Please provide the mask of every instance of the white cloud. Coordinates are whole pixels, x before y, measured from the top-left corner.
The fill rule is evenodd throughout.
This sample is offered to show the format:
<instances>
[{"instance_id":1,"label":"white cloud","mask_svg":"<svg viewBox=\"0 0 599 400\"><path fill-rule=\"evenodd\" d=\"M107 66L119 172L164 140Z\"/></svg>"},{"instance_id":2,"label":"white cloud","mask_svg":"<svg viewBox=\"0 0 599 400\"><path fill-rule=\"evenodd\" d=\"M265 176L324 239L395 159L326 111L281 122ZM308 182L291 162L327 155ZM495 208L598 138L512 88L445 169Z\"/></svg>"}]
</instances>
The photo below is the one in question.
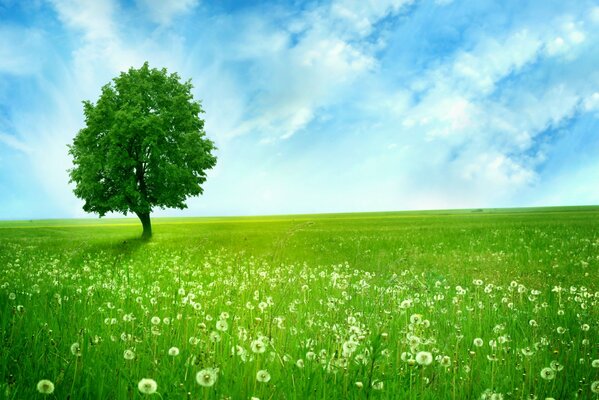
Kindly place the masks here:
<instances>
[{"instance_id":1,"label":"white cloud","mask_svg":"<svg viewBox=\"0 0 599 400\"><path fill-rule=\"evenodd\" d=\"M51 0L56 10L61 21L67 26L82 32L86 40L91 41L102 39L110 39L114 38L115 25L113 20L114 16L117 11L117 4L111 0L97 1L75 0Z\"/></svg>"},{"instance_id":2,"label":"white cloud","mask_svg":"<svg viewBox=\"0 0 599 400\"><path fill-rule=\"evenodd\" d=\"M170 25L174 19L189 12L198 4L198 0L170 0L166 1L162 0L136 0L139 7L146 12L152 21L161 25Z\"/></svg>"},{"instance_id":3,"label":"white cloud","mask_svg":"<svg viewBox=\"0 0 599 400\"><path fill-rule=\"evenodd\" d=\"M546 53L550 56L556 56L560 55L568 57L570 53L580 47L585 42L587 35L583 28L585 22L568 20L567 22L563 22L558 25L559 29L557 31L557 36L549 37L545 40L545 45Z\"/></svg>"},{"instance_id":4,"label":"white cloud","mask_svg":"<svg viewBox=\"0 0 599 400\"><path fill-rule=\"evenodd\" d=\"M32 153L33 149L27 144L16 137L15 136L0 132L0 142L11 148L20 152L28 154Z\"/></svg>"},{"instance_id":5,"label":"white cloud","mask_svg":"<svg viewBox=\"0 0 599 400\"><path fill-rule=\"evenodd\" d=\"M45 59L45 47L43 39L43 32L39 30L25 27L16 26L0 25L0 71L14 75L28 75L37 73L42 69Z\"/></svg>"},{"instance_id":6,"label":"white cloud","mask_svg":"<svg viewBox=\"0 0 599 400\"><path fill-rule=\"evenodd\" d=\"M414 0L381 0L375 1L353 0L334 0L330 7L330 16L339 21L343 22L347 25L344 30L360 36L365 36L372 33L373 25L386 16L396 14L405 6L411 4Z\"/></svg>"},{"instance_id":7,"label":"white cloud","mask_svg":"<svg viewBox=\"0 0 599 400\"><path fill-rule=\"evenodd\" d=\"M594 92L583 100L583 103L585 111L599 111L599 92Z\"/></svg>"},{"instance_id":8,"label":"white cloud","mask_svg":"<svg viewBox=\"0 0 599 400\"><path fill-rule=\"evenodd\" d=\"M526 30L521 30L501 40L487 38L478 43L476 47L471 51L459 54L453 64L450 72L452 81L463 89L469 89L477 95L490 93L494 90L496 82L503 77L520 69L525 65L534 61L542 43L538 37ZM448 71L444 71L440 73L445 76Z\"/></svg>"}]
</instances>

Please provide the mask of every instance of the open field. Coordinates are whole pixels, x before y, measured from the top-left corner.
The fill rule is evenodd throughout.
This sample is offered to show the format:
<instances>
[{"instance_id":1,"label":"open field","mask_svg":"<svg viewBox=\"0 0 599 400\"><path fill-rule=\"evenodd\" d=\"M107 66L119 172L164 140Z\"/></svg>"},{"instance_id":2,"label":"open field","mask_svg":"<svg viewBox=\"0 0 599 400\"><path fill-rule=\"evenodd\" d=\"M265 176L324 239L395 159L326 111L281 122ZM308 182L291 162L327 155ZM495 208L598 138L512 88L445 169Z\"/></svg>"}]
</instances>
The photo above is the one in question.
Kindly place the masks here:
<instances>
[{"instance_id":1,"label":"open field","mask_svg":"<svg viewBox=\"0 0 599 400\"><path fill-rule=\"evenodd\" d=\"M468 399L599 398L599 207L552 208L284 216L272 217L154 219L154 238L148 244L136 238L142 231L137 219L92 220L0 221L0 398L17 399L41 397L36 386L41 379L49 379L55 387L49 398L139 398L154 390L152 382L138 389L141 378L150 378L157 383L156 397L169 398L295 399L314 398Z\"/></svg>"}]
</instances>

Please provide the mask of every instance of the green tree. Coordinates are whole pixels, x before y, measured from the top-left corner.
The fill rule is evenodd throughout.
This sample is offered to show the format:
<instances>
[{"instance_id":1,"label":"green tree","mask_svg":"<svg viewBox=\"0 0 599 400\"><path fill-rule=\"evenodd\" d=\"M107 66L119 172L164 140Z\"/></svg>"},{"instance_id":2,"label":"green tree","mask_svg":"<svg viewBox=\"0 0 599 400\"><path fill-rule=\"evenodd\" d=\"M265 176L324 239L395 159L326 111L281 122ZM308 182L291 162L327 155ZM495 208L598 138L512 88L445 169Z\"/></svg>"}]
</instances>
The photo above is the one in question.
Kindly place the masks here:
<instances>
[{"instance_id":1,"label":"green tree","mask_svg":"<svg viewBox=\"0 0 599 400\"><path fill-rule=\"evenodd\" d=\"M70 181L76 184L74 194L85 201L83 210L104 216L107 212L134 213L139 217L143 227L143 238L150 238L152 234L150 215L154 207L186 209L186 197L202 194L207 170L215 166L216 158L212 153L215 149L214 143L205 136L204 121L199 117L203 111L199 102L193 99L191 81L181 82L178 74L168 74L166 69L150 69L147 62L139 69L133 69L121 74L110 83L104 86L97 102L83 101L86 127L79 131L69 149L69 153L73 158L74 167L69 170Z\"/></svg>"}]
</instances>

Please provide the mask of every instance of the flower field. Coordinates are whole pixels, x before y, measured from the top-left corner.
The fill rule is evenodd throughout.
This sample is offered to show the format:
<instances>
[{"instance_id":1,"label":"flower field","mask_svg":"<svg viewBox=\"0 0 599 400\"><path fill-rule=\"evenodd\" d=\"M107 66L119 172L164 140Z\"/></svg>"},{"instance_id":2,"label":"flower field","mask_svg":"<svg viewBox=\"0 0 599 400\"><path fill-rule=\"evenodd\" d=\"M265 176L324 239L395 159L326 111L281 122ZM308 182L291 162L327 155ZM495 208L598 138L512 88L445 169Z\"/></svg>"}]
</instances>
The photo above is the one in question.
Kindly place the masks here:
<instances>
[{"instance_id":1,"label":"flower field","mask_svg":"<svg viewBox=\"0 0 599 400\"><path fill-rule=\"evenodd\" d=\"M131 399L138 398L211 399L599 399L599 208L577 208L411 213L350 214L252 218L155 219L155 238L147 243L135 239L140 228L131 220L0 222L0 398Z\"/></svg>"}]
</instances>

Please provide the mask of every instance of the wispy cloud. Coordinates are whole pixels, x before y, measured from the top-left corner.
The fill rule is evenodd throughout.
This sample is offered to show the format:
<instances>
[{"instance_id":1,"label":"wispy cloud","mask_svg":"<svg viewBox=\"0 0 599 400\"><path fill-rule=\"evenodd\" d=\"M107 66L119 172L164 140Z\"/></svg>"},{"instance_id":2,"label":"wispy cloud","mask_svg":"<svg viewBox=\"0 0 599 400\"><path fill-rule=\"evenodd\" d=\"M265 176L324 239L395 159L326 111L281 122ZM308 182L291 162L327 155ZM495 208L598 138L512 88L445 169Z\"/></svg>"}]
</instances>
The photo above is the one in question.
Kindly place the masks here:
<instances>
[{"instance_id":1,"label":"wispy cloud","mask_svg":"<svg viewBox=\"0 0 599 400\"><path fill-rule=\"evenodd\" d=\"M0 143L1 143L17 151L28 154L32 153L32 148L25 143L14 136L10 135L0 132Z\"/></svg>"},{"instance_id":2,"label":"wispy cloud","mask_svg":"<svg viewBox=\"0 0 599 400\"><path fill-rule=\"evenodd\" d=\"M155 0L137 0L136 2L139 8L148 15L152 21L161 25L170 25L175 17L189 13L198 4L199 0L173 0L169 1Z\"/></svg>"},{"instance_id":3,"label":"wispy cloud","mask_svg":"<svg viewBox=\"0 0 599 400\"><path fill-rule=\"evenodd\" d=\"M0 24L0 115L3 121L0 146L28 158L30 186L38 185L48 195L48 215L76 215L81 207L68 186L66 145L82 125L81 99L96 100L101 86L119 73L146 60L192 79L196 96L203 101L208 135L217 141L219 162L206 184L205 196L190 201L189 213L229 214L525 205L547 203L590 203L599 201L597 191L578 189L596 182L599 119L599 8L582 2L533 3L480 1L384 1L330 0L302 4L264 3L253 6L185 0L169 2L138 0L133 4L112 0L97 2L54 0L42 7L18 10L18 16Z\"/></svg>"}]
</instances>

